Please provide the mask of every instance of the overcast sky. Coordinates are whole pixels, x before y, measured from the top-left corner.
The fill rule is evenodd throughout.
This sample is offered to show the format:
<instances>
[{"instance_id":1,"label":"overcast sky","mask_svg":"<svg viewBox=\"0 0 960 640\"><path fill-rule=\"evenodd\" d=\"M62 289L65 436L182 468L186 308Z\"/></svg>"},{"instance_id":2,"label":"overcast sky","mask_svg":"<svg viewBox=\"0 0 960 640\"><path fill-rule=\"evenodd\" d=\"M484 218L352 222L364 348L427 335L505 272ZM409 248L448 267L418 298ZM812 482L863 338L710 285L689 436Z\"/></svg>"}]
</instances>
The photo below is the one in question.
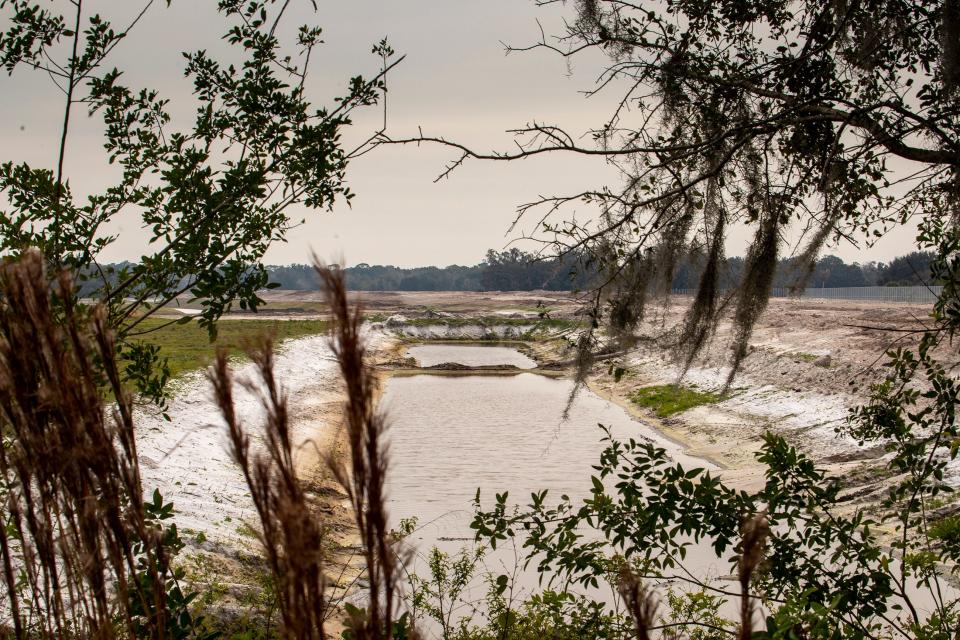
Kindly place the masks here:
<instances>
[{"instance_id":1,"label":"overcast sky","mask_svg":"<svg viewBox=\"0 0 960 640\"><path fill-rule=\"evenodd\" d=\"M505 131L537 119L581 132L604 121L616 96L583 99L581 91L592 88L604 61L596 57L580 59L571 69L557 56L544 51L505 54L503 43L522 46L539 39L538 18L549 34L573 9L571 4L537 8L531 0L319 0L315 15L302 0L288 24L309 22L323 27L325 44L315 53L310 90L322 102L342 93L349 76L375 74L379 62L370 52L371 45L385 35L405 60L389 76L389 131L395 137L414 134L420 126L426 134L443 136L483 148L509 149L511 138ZM508 233L518 206L543 194L569 193L617 182L616 174L600 160L557 155L509 163L470 162L436 185L433 181L455 154L442 148L383 147L354 161L348 171L348 182L357 195L351 208L341 204L331 212L294 212L307 223L293 232L286 244L276 246L266 257L270 263L308 262L311 250L325 258L344 257L348 265L363 262L407 266L479 263L488 248L502 249L521 233L533 230L533 217ZM171 101L174 115L189 116L194 106L189 85L183 78L180 51L205 48L217 53L225 23L215 10L216 0L175 0L169 9L158 3L133 37L115 50L112 64L125 70L128 85L158 88ZM28 161L35 166L54 167L63 99L50 82L38 74L21 72L11 78L0 76L0 160ZM110 184L112 174L104 163L98 122L85 119L81 110L67 154L67 172L75 193L91 192ZM870 248L844 245L827 250L849 260L886 260L911 250L913 231L903 230ZM132 215L113 229L121 238L103 255L106 261L139 258L148 236ZM141 4L134 0L86 0L90 11L117 18L118 25ZM377 127L383 114L373 109L358 117L345 142L362 139ZM745 238L735 231L727 252L741 254Z\"/></svg>"}]
</instances>

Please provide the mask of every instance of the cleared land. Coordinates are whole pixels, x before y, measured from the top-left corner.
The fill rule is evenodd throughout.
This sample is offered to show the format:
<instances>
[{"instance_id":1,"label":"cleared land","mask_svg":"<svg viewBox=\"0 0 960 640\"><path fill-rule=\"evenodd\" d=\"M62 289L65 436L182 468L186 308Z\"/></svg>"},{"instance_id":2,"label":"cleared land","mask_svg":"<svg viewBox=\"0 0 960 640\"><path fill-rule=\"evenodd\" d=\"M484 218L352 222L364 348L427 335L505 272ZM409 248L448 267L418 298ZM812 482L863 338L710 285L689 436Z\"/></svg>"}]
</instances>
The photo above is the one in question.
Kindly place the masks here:
<instances>
[{"instance_id":1,"label":"cleared land","mask_svg":"<svg viewBox=\"0 0 960 640\"><path fill-rule=\"evenodd\" d=\"M351 297L371 315L410 314L438 312L477 315L489 313L503 316L533 314L545 310L565 315L573 313L580 305L574 297L564 292L527 291L521 292L354 292ZM258 314L240 313L230 314L237 317L263 315L282 317L322 316L325 312L322 294L317 291L274 290L261 294L267 303Z\"/></svg>"},{"instance_id":2,"label":"cleared land","mask_svg":"<svg viewBox=\"0 0 960 640\"><path fill-rule=\"evenodd\" d=\"M751 339L752 351L744 364L743 373L769 377L771 384L790 389L817 390L827 393L849 392L860 394L882 374L883 353L891 347L915 345L918 336L908 331L921 328L928 318L930 309L922 305L857 301L774 299L758 324ZM587 303L573 295L562 292L533 291L529 292L359 292L353 295L373 320L383 320L394 314L402 314L410 324L420 325L437 322L454 325L478 318L489 324L498 320L536 319L544 311L552 319L564 321L577 320ZM264 294L267 304L259 314L230 314L229 318L298 319L324 316L320 292L272 291ZM651 313L640 330L641 336L669 341L669 332L682 322L690 297L674 296L667 305ZM722 367L727 363L731 328L728 320L720 324L713 344L699 364L703 366ZM651 343L640 343L637 353L672 355ZM813 364L824 355L830 355L828 367Z\"/></svg>"},{"instance_id":3,"label":"cleared land","mask_svg":"<svg viewBox=\"0 0 960 640\"><path fill-rule=\"evenodd\" d=\"M689 453L707 458L725 467L726 481L743 488L758 488L764 469L755 460L766 431L778 432L828 470L844 477L852 496L850 507L868 505L879 497L890 483L882 447L863 448L839 432L852 408L868 401L871 387L886 378L885 353L890 348L914 346L930 310L928 306L857 301L774 299L751 335L749 354L728 396L717 397L726 378L734 329L729 318L719 323L714 340L681 380L676 348L671 346L671 334L682 321L691 298L677 295L650 312L635 346L619 357L597 363L591 370L590 387L683 444ZM532 352L542 365L561 361L572 372L571 329L586 304L572 295L553 292L458 293L440 292L364 292L356 297L376 319L402 316L406 325L419 328L406 338L442 336L443 331L423 331L424 324L451 327L480 317L487 326L498 320L536 319L542 311L569 327L532 345ZM665 388L680 381L684 386L668 398L650 399L644 389ZM267 310L277 304L293 305L296 292L273 292Z\"/></svg>"},{"instance_id":4,"label":"cleared land","mask_svg":"<svg viewBox=\"0 0 960 640\"><path fill-rule=\"evenodd\" d=\"M812 457L817 464L844 478L850 509L871 507L890 483L882 446L867 450L836 434L850 408L866 401L871 384L884 379L884 351L893 346L910 346L930 310L920 306L826 300L774 300L757 326L743 368L728 396L717 396L726 376L732 328L729 320L720 324L714 341L676 389L680 367L669 344L670 332L682 321L689 298L676 297L652 315L640 329L641 339L627 352L592 366L590 387L683 445L687 453L717 462L727 483L742 488L757 488L764 478L755 458L765 431L777 431ZM154 415L140 415L146 485L160 487L181 509L193 556L212 568L191 574L200 583L224 572L237 578L225 600L235 602L249 595L251 566L256 542L246 532L254 519L242 480L225 455L219 423L202 376L187 373L171 407L172 424ZM480 325L479 339L502 340L540 322L543 312L551 319L523 350L542 366L558 362L556 375L572 375L572 348L584 303L571 295L552 292L463 293L455 292L365 292L356 296L371 320L379 323L371 348L381 365L396 372L409 365L403 357L403 343L459 335ZM325 339L319 336L286 341L276 370L290 396L293 421L301 447L301 467L324 497L317 506L335 525L337 541L347 550L352 542L338 493L326 482L317 453L338 447L337 423L343 391ZM231 314L221 322L218 343L238 353L244 341L267 329L281 340L322 332L324 312L319 292L285 292L266 293L267 305L259 314ZM212 358L213 349L204 331L193 324L157 328L153 335L179 372L202 366ZM260 417L253 397L244 399L245 419L254 426ZM238 378L251 375L250 366L240 366Z\"/></svg>"}]
</instances>

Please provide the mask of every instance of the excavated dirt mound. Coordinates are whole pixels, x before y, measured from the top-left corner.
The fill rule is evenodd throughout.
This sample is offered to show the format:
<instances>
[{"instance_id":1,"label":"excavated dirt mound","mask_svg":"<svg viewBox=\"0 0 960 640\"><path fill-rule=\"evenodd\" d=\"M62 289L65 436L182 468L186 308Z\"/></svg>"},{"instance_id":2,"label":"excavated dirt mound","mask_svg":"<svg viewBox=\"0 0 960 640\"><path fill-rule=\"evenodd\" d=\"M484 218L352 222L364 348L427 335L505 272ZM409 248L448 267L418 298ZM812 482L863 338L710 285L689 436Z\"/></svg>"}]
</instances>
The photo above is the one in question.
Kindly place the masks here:
<instances>
[{"instance_id":1,"label":"excavated dirt mound","mask_svg":"<svg viewBox=\"0 0 960 640\"><path fill-rule=\"evenodd\" d=\"M422 369L431 370L477 371L520 371L520 368L515 365L509 364L485 365L476 365L470 366L454 362L443 363L422 367Z\"/></svg>"}]
</instances>

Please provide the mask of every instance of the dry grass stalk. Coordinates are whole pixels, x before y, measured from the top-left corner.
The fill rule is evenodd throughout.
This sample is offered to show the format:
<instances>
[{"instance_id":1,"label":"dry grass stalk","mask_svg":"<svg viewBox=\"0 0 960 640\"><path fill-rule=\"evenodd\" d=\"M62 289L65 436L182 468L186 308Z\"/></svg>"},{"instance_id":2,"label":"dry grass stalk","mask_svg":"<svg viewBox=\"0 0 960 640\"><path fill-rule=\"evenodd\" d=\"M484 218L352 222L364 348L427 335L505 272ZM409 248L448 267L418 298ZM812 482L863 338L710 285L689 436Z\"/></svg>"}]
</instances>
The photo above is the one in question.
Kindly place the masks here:
<instances>
[{"instance_id":1,"label":"dry grass stalk","mask_svg":"<svg viewBox=\"0 0 960 640\"><path fill-rule=\"evenodd\" d=\"M741 588L739 640L750 640L753 633L754 599L750 596L749 587L753 576L764 560L766 541L770 533L769 525L765 515L759 514L745 521L741 529L741 553L738 564L738 576ZM651 629L664 628L655 626L657 611L657 601L655 596L632 570L625 568L620 573L617 587L627 612L634 624L634 635L639 640L649 640ZM664 638L682 638L675 629L664 633ZM689 624L698 624L692 621L676 623L667 626L673 628L679 628Z\"/></svg>"},{"instance_id":2,"label":"dry grass stalk","mask_svg":"<svg viewBox=\"0 0 960 640\"><path fill-rule=\"evenodd\" d=\"M349 468L342 461L329 456L328 463L336 479L348 495L363 545L369 588L367 610L364 619L351 619L351 626L356 640L390 640L393 636L392 622L395 616L397 604L398 558L389 529L385 501L385 483L388 466L388 451L384 440L385 420L376 405L377 382L373 369L367 364L365 341L362 335L363 317L359 306L350 307L342 271L317 264L316 268L331 312L333 323L331 343L347 392L344 420L349 450Z\"/></svg>"},{"instance_id":3,"label":"dry grass stalk","mask_svg":"<svg viewBox=\"0 0 960 640\"><path fill-rule=\"evenodd\" d=\"M209 376L214 388L216 400L227 424L231 455L243 472L261 523L260 539L272 574L275 580L278 603L285 637L303 640L325 639L323 624L327 609L324 591L326 583L323 571L323 532L314 519L295 466L286 399L275 378L272 343L266 340L248 352L258 371L262 385L245 383L246 388L258 395L267 416L262 429L263 451L252 452L250 437L234 411L233 381L224 349L218 352L216 363Z\"/></svg>"},{"instance_id":4,"label":"dry grass stalk","mask_svg":"<svg viewBox=\"0 0 960 640\"><path fill-rule=\"evenodd\" d=\"M0 268L0 428L3 436L0 463L4 484L4 526L0 528L0 549L9 615L16 637L80 637L107 638L138 633L158 638L166 635L167 614L165 581L171 577L159 530L147 522L136 450L130 397L122 388L113 339L101 307L88 315L73 305L73 281L63 273L51 293L40 254L34 250ZM116 402L109 416L104 405L104 389Z\"/></svg>"},{"instance_id":5,"label":"dry grass stalk","mask_svg":"<svg viewBox=\"0 0 960 640\"><path fill-rule=\"evenodd\" d=\"M742 548L738 566L738 575L741 591L741 611L740 640L749 640L752 634L752 628L754 608L754 599L750 596L749 589L752 577L763 561L765 553L765 544L770 533L769 524L766 518L762 513L747 520L742 527Z\"/></svg>"},{"instance_id":6,"label":"dry grass stalk","mask_svg":"<svg viewBox=\"0 0 960 640\"><path fill-rule=\"evenodd\" d=\"M656 620L657 602L655 596L634 572L628 568L624 568L620 573L618 585L618 590L628 613L634 624L635 637L639 640L650 640L650 631Z\"/></svg>"},{"instance_id":7,"label":"dry grass stalk","mask_svg":"<svg viewBox=\"0 0 960 640\"><path fill-rule=\"evenodd\" d=\"M232 456L244 473L262 526L261 542L277 587L284 637L302 639L325 638L324 624L330 604L325 597L324 558L322 529L314 518L296 472L287 407L287 401L275 377L272 346L269 340L248 352L255 364L262 384L246 384L248 389L258 394L266 413L262 451L253 452L250 436L235 414L232 377L225 353L221 351L210 375L219 407L227 424ZM384 420L376 408L376 378L367 363L364 342L361 334L362 314L349 306L341 272L317 266L333 316L332 346L348 393L343 414L349 449L349 465L330 456L327 461L334 477L348 495L363 544L369 585L368 604L364 615L356 614L348 622L352 636L358 640L389 640L393 634L392 622L396 611L397 561L387 522L384 489L387 467L386 448L383 441Z\"/></svg>"}]
</instances>

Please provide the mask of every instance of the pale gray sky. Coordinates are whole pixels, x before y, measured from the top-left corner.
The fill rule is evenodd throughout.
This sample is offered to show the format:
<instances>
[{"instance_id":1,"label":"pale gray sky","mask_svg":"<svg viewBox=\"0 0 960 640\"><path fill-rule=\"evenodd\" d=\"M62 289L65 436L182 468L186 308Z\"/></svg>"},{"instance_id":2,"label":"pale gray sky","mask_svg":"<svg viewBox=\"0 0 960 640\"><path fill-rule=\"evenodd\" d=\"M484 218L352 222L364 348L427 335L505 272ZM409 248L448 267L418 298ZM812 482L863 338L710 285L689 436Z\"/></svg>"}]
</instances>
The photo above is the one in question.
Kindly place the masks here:
<instances>
[{"instance_id":1,"label":"pale gray sky","mask_svg":"<svg viewBox=\"0 0 960 640\"><path fill-rule=\"evenodd\" d=\"M585 100L580 92L592 87L604 61L598 57L578 59L571 69L558 56L541 51L505 55L502 42L523 46L539 38L538 18L549 34L574 9L560 4L538 9L531 0L319 0L319 12L313 16L306 0L287 24L309 22L323 26L325 45L315 54L310 91L322 102L341 93L350 75L376 73L378 62L370 53L371 45L385 35L405 60L389 77L389 132L396 137L423 132L458 140L479 148L509 148L511 137L504 132L535 119L581 132L602 122L616 95ZM364 262L405 266L475 264L488 248L502 248L521 231L531 231L535 220L523 221L512 234L507 234L517 206L542 194L568 193L617 182L616 173L600 160L557 155L509 163L469 162L439 184L432 181L456 154L441 148L396 147L379 149L353 162L347 180L357 195L351 208L341 204L332 212L301 212L308 220L266 256L270 263L308 262L311 250L325 258L344 257L349 264ZM131 39L116 49L112 64L126 70L128 85L158 88L170 100L175 116L190 117L194 104L182 73L181 51L205 48L217 53L225 23L215 12L216 0L175 0L169 9L159 3ZM63 100L47 79L35 73L19 72L12 78L0 76L0 160L28 161L36 166L54 166ZM111 171L104 162L97 120L87 119L80 110L68 150L67 169L75 193L100 189L111 182ZM849 260L885 260L911 250L913 231L904 230L883 239L871 250L844 245L827 250ZM113 230L122 236L105 254L105 260L136 259L142 253L147 235L133 215ZM142 4L133 0L86 0L89 9L122 20ZM383 114L374 108L359 116L345 143L361 139L377 127ZM729 253L740 253L745 239L742 233L733 236ZM584 208L577 217L591 214Z\"/></svg>"}]
</instances>

